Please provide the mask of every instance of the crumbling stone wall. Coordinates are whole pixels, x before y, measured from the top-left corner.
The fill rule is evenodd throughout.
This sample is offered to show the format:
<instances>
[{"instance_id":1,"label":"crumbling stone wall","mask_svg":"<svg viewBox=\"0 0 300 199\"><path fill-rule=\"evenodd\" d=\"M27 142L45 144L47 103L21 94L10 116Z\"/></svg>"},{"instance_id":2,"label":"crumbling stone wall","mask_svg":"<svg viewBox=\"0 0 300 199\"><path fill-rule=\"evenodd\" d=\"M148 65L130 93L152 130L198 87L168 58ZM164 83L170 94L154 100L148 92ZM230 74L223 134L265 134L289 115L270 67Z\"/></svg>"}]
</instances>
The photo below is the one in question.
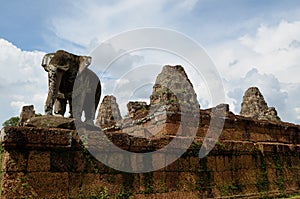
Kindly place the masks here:
<instances>
[{"instance_id":1,"label":"crumbling stone wall","mask_svg":"<svg viewBox=\"0 0 300 199\"><path fill-rule=\"evenodd\" d=\"M267 120L271 121L280 122L280 118L277 116L277 112L275 108L273 107L268 107L266 102L265 101L263 96L257 87L250 87L245 93L243 97L243 102L242 100L240 115L242 116L249 117L260 120Z\"/></svg>"},{"instance_id":2,"label":"crumbling stone wall","mask_svg":"<svg viewBox=\"0 0 300 199\"><path fill-rule=\"evenodd\" d=\"M286 196L290 194L298 194L300 190L300 126L287 123L270 123L266 121L253 120L231 114L226 117L225 126L219 141L209 155L199 160L198 153L209 124L210 118L209 110L201 111L201 120L196 138L190 147L178 160L162 169L148 173L135 174L120 172L109 167L96 160L85 148L76 131L67 129L26 127L6 127L1 131L2 147L2 198L95 198L99 197L114 198L118 197L133 198L164 198L168 199L181 198L259 198L275 196ZM172 118L161 118L157 116L157 124L150 120L140 125L140 129L135 129L130 126L116 131L105 132L109 138L120 148L134 152L149 152L160 149L173 139L179 124L180 116L172 115ZM161 137L150 139L131 136L139 133L146 125L150 129L159 129ZM108 149L104 144L94 142L105 155ZM95 129L86 131L86 136L92 136L99 131ZM136 162L133 155L130 159L129 164ZM127 159L122 154L116 154L118 158ZM106 158L113 160L116 152ZM153 164L158 159L152 159L148 164ZM160 120L166 122L160 124Z\"/></svg>"},{"instance_id":3,"label":"crumbling stone wall","mask_svg":"<svg viewBox=\"0 0 300 199\"><path fill-rule=\"evenodd\" d=\"M101 106L100 104L98 115L96 121L96 125L97 125L103 128L113 126L118 121L122 119L119 108L118 104L117 104L115 96L111 95L109 96L105 96L102 101Z\"/></svg>"},{"instance_id":4,"label":"crumbling stone wall","mask_svg":"<svg viewBox=\"0 0 300 199\"><path fill-rule=\"evenodd\" d=\"M135 101L130 101L127 105L128 113L129 117L135 119L137 119L141 118L146 117L149 111L150 106L145 102Z\"/></svg>"}]
</instances>

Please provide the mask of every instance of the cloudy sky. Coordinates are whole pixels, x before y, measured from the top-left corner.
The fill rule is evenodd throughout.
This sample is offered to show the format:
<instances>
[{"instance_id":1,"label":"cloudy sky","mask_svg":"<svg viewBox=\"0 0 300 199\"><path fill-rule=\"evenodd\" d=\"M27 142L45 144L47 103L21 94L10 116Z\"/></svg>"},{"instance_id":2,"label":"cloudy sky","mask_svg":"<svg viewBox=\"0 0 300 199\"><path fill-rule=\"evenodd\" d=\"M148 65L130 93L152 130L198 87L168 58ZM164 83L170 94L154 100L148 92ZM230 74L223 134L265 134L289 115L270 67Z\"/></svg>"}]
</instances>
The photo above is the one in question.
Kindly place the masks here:
<instances>
[{"instance_id":1,"label":"cloudy sky","mask_svg":"<svg viewBox=\"0 0 300 199\"><path fill-rule=\"evenodd\" d=\"M42 56L46 53L62 49L78 54L93 54L99 45L102 46L101 51L102 60L109 60L122 51L106 41L124 32L142 28L155 27L175 31L198 43L212 60L222 80L225 93L225 102L230 104L230 110L238 114L243 93L249 86L258 86L263 94L269 106L275 106L282 120L300 124L300 1L261 0L229 0L225 1L209 0L110 0L72 1L44 0L40 1L26 0L20 1L13 0L0 3L0 65L1 69L0 78L0 123L11 117L19 115L21 107L26 104L34 104L36 112L43 113L43 106L47 93L47 74L40 65ZM99 76L103 87L102 97L107 94L115 94L124 115L125 111L126 100L147 99L151 93L151 88L157 74L163 64L189 64L179 57L166 52L153 49L127 53L121 56L104 74L102 68L91 66ZM188 75L195 87L202 109L214 105L209 90L205 85L205 77L198 79L191 70L187 69Z\"/></svg>"}]
</instances>

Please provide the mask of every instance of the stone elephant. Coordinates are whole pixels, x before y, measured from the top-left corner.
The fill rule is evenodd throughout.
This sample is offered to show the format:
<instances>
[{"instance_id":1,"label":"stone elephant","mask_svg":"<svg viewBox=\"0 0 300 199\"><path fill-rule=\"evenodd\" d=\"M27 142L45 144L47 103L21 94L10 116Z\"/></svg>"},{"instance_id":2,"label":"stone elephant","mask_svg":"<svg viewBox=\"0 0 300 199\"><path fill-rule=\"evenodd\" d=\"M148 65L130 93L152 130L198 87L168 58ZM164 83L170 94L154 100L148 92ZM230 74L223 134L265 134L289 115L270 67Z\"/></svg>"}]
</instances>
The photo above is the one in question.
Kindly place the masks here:
<instances>
[{"instance_id":1,"label":"stone elephant","mask_svg":"<svg viewBox=\"0 0 300 199\"><path fill-rule=\"evenodd\" d=\"M54 53L49 53L44 56L42 61L42 65L48 73L48 85L49 87L48 94L45 105L45 114L52 115L54 105L54 113L60 115L64 116L66 109L66 104L69 103L70 117L73 117L75 112L77 119L81 118L82 112L85 112L86 121L92 121L95 116L95 110L97 107L100 99L101 93L101 86L99 78L92 71L87 68L91 62L91 57L87 56L80 56L72 54L62 50L59 50ZM72 102L72 92L78 93L80 89L80 95L74 95L76 98L76 103ZM91 93L95 94L94 95L94 104L90 106L86 106L90 103ZM75 81L78 77L78 80L76 86L74 86ZM78 84L80 83L85 84L85 86ZM76 105L75 110L73 107L74 104ZM74 87L76 90L73 90Z\"/></svg>"}]
</instances>

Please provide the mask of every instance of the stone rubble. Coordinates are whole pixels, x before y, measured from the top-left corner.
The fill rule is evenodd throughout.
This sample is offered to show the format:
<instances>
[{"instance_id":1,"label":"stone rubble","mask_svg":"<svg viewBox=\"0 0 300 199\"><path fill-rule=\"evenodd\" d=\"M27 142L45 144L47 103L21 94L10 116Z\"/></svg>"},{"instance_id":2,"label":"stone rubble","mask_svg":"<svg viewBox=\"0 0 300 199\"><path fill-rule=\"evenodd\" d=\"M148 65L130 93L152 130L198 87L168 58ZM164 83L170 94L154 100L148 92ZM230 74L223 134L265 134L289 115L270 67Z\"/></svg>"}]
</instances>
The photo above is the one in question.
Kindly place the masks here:
<instances>
[{"instance_id":1,"label":"stone rubble","mask_svg":"<svg viewBox=\"0 0 300 199\"><path fill-rule=\"evenodd\" d=\"M135 101L131 101L127 104L128 114L130 118L135 119L141 118L147 116L150 106L145 102Z\"/></svg>"},{"instance_id":2,"label":"stone rubble","mask_svg":"<svg viewBox=\"0 0 300 199\"><path fill-rule=\"evenodd\" d=\"M20 114L20 120L18 124L19 126L23 126L25 122L26 122L30 119L34 117L35 117L35 113L34 106L32 105L27 105L29 106L24 106L23 105L22 110Z\"/></svg>"}]
</instances>

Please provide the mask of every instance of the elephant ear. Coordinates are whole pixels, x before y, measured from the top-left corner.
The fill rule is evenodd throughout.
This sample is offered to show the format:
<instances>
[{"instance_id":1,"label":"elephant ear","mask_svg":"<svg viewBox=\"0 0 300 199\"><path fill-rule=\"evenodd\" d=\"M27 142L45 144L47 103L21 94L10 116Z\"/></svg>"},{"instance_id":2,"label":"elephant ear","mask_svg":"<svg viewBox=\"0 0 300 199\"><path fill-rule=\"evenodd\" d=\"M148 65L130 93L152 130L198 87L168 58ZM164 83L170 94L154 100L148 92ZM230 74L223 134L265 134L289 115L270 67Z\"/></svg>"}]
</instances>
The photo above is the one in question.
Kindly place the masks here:
<instances>
[{"instance_id":1,"label":"elephant ear","mask_svg":"<svg viewBox=\"0 0 300 199\"><path fill-rule=\"evenodd\" d=\"M49 53L45 55L44 56L42 60L42 64L41 64L44 69L44 70L48 72L49 70L49 64L52 58L54 57L55 53Z\"/></svg>"},{"instance_id":2,"label":"elephant ear","mask_svg":"<svg viewBox=\"0 0 300 199\"><path fill-rule=\"evenodd\" d=\"M88 56L80 56L79 59L79 73L80 73L86 69L91 63L92 59L92 57Z\"/></svg>"}]
</instances>

